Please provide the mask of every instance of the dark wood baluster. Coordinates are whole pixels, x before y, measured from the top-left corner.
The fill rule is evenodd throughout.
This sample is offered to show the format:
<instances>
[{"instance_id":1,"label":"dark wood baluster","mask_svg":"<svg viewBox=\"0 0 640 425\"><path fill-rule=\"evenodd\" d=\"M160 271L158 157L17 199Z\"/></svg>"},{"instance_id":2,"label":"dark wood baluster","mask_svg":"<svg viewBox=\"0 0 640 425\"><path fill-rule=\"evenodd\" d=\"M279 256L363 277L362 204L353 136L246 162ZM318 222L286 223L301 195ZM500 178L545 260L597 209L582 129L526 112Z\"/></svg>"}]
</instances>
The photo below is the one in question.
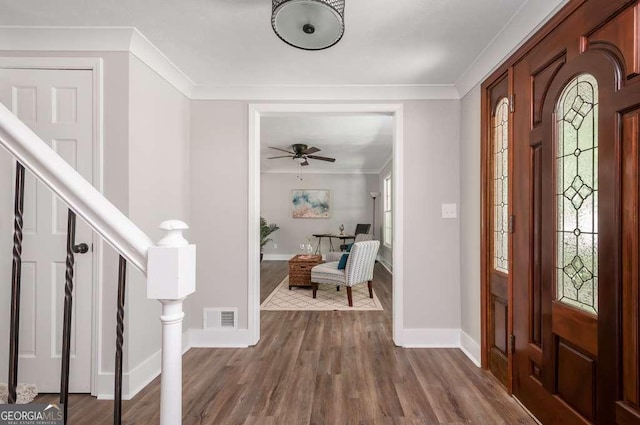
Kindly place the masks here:
<instances>
[{"instance_id":1,"label":"dark wood baluster","mask_svg":"<svg viewBox=\"0 0 640 425\"><path fill-rule=\"evenodd\" d=\"M60 402L63 405L64 423L67 423L70 363L71 322L72 316L74 264L75 261L74 253L76 226L76 215L72 210L68 210L67 245L66 262L65 285L64 311L63 328L62 360L61 377Z\"/></svg>"},{"instance_id":2,"label":"dark wood baluster","mask_svg":"<svg viewBox=\"0 0 640 425\"><path fill-rule=\"evenodd\" d=\"M8 392L8 404L15 404L17 399L16 391L18 378L19 325L20 309L21 271L22 262L21 257L22 252L23 226L24 190L25 176L25 168L18 162L16 166L15 198L14 207L14 227L13 250L12 277L11 307L10 328L9 361Z\"/></svg>"},{"instance_id":3,"label":"dark wood baluster","mask_svg":"<svg viewBox=\"0 0 640 425\"><path fill-rule=\"evenodd\" d=\"M122 413L122 350L123 344L124 322L125 291L126 277L126 260L120 255L119 263L118 286L117 313L116 344L115 371L114 404L114 425L120 425Z\"/></svg>"}]
</instances>

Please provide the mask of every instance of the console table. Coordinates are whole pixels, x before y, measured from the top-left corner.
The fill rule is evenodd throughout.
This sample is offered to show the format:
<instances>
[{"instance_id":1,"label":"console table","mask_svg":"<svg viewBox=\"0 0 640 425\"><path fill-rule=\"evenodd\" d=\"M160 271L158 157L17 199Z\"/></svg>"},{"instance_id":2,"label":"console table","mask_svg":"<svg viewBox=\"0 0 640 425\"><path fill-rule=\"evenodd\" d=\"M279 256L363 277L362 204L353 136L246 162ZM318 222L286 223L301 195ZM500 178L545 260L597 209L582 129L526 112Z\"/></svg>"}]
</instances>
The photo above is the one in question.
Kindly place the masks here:
<instances>
[{"instance_id":1,"label":"console table","mask_svg":"<svg viewBox=\"0 0 640 425\"><path fill-rule=\"evenodd\" d=\"M355 239L355 235L351 235L327 234L313 234L312 236L318 238L318 244L315 251L315 255L322 255L321 246L322 238L329 238L329 247L330 251L335 251L332 243L332 239L335 238L342 240L342 246L346 240L351 239Z\"/></svg>"}]
</instances>

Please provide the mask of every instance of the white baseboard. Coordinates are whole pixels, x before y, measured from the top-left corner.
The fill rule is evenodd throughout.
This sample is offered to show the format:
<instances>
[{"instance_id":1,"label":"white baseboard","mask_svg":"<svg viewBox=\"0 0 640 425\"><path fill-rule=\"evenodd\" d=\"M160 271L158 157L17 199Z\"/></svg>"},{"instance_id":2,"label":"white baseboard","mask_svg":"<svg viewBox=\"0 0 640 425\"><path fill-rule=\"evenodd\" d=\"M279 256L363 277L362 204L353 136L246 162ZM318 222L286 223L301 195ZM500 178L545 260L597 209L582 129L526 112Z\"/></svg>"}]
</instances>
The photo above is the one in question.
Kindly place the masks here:
<instances>
[{"instance_id":1,"label":"white baseboard","mask_svg":"<svg viewBox=\"0 0 640 425\"><path fill-rule=\"evenodd\" d=\"M404 329L403 338L404 344L404 348L459 348L477 367L481 367L480 359L481 355L481 349L479 344L465 332L460 329Z\"/></svg>"},{"instance_id":2,"label":"white baseboard","mask_svg":"<svg viewBox=\"0 0 640 425\"><path fill-rule=\"evenodd\" d=\"M460 329L460 348L463 352L477 367L481 367L481 348L477 341L470 337L467 333Z\"/></svg>"},{"instance_id":3,"label":"white baseboard","mask_svg":"<svg viewBox=\"0 0 640 425\"><path fill-rule=\"evenodd\" d=\"M456 348L460 347L460 329L404 329L403 336L403 346L406 348Z\"/></svg>"},{"instance_id":4,"label":"white baseboard","mask_svg":"<svg viewBox=\"0 0 640 425\"><path fill-rule=\"evenodd\" d=\"M146 359L128 372L128 379L127 396L126 400L130 400L156 378L161 373L162 350L159 350L155 353Z\"/></svg>"},{"instance_id":5,"label":"white baseboard","mask_svg":"<svg viewBox=\"0 0 640 425\"><path fill-rule=\"evenodd\" d=\"M383 257L379 256L378 255L377 261L391 274L393 274L393 268L392 264L385 260Z\"/></svg>"},{"instance_id":6,"label":"white baseboard","mask_svg":"<svg viewBox=\"0 0 640 425\"><path fill-rule=\"evenodd\" d=\"M182 350L183 356L191 347L191 343L189 329L183 329L182 339L182 343L183 351Z\"/></svg>"},{"instance_id":7,"label":"white baseboard","mask_svg":"<svg viewBox=\"0 0 640 425\"><path fill-rule=\"evenodd\" d=\"M270 261L287 261L291 259L292 257L296 255L297 254L264 254L263 259L263 260Z\"/></svg>"},{"instance_id":8,"label":"white baseboard","mask_svg":"<svg viewBox=\"0 0 640 425\"><path fill-rule=\"evenodd\" d=\"M129 371L123 373L123 400L130 400L134 397L161 373L162 350L159 350L144 360ZM101 372L98 376L96 397L101 400L113 400L114 396L113 392L115 375L114 372ZM183 354L187 352L191 347L189 335L189 331L184 331L182 339Z\"/></svg>"},{"instance_id":9,"label":"white baseboard","mask_svg":"<svg viewBox=\"0 0 640 425\"><path fill-rule=\"evenodd\" d=\"M207 330L190 328L189 331L189 335L190 347L195 348L246 348L253 344L250 343L250 334L248 329L218 330Z\"/></svg>"},{"instance_id":10,"label":"white baseboard","mask_svg":"<svg viewBox=\"0 0 640 425\"><path fill-rule=\"evenodd\" d=\"M94 395L100 400L114 400L114 372L99 372L96 379L96 393L92 395ZM124 388L125 379L123 373L123 399L125 399ZM126 395L128 396L128 392Z\"/></svg>"},{"instance_id":11,"label":"white baseboard","mask_svg":"<svg viewBox=\"0 0 640 425\"><path fill-rule=\"evenodd\" d=\"M122 386L122 396L123 400L130 400L136 395L160 374L161 368L161 364L162 350L159 350L153 354L129 371L123 373ZM115 372L103 372L99 374L97 398L101 400L114 400L114 386Z\"/></svg>"}]
</instances>

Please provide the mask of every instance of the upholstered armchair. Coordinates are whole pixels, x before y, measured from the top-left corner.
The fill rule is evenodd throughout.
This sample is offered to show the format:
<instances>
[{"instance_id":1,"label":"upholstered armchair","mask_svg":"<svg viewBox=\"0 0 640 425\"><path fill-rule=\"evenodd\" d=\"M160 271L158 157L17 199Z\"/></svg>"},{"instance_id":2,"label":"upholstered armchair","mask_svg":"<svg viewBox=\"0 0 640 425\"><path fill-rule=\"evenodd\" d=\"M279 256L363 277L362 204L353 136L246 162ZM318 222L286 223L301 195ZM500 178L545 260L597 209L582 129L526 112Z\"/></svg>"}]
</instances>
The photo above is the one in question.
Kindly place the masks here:
<instances>
[{"instance_id":1,"label":"upholstered armchair","mask_svg":"<svg viewBox=\"0 0 640 425\"><path fill-rule=\"evenodd\" d=\"M311 282L313 290L313 298L316 298L317 290L320 283L336 285L337 287L346 286L347 288L348 306L353 307L352 292L352 286L367 282L369 291L370 298L373 298L372 285L374 266L380 242L376 240L355 242L347 260L345 269L338 269L339 261L329 262L315 266L311 270Z\"/></svg>"},{"instance_id":2,"label":"upholstered armchair","mask_svg":"<svg viewBox=\"0 0 640 425\"><path fill-rule=\"evenodd\" d=\"M342 256L346 252L342 251L333 251L325 254L325 262L339 261ZM373 235L364 233L356 234L355 238L354 243L365 241L369 241L373 239Z\"/></svg>"}]
</instances>

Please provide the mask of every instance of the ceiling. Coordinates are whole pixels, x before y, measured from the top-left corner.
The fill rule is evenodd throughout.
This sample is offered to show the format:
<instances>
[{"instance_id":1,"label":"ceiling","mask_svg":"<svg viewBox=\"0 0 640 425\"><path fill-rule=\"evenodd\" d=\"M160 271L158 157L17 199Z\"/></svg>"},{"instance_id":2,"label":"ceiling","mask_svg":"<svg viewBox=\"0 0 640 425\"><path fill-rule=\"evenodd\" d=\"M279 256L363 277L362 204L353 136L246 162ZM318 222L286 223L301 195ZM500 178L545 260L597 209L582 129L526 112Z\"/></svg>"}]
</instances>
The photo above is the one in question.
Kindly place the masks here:
<instances>
[{"instance_id":1,"label":"ceiling","mask_svg":"<svg viewBox=\"0 0 640 425\"><path fill-rule=\"evenodd\" d=\"M233 86L334 85L452 85L475 60L527 0L346 0L345 19L346 30L343 39L330 49L319 51L303 51L284 44L273 32L270 24L271 2L267 0L46 0L0 0L0 26L134 26L198 85Z\"/></svg>"},{"instance_id":2,"label":"ceiling","mask_svg":"<svg viewBox=\"0 0 640 425\"><path fill-rule=\"evenodd\" d=\"M315 155L332 157L336 159L335 163L316 160L309 160L310 165L302 168L303 173L317 172L326 173L355 172L379 172L392 157L393 116L380 114L352 115L322 115L270 116L261 118L260 126L261 136L261 172L299 172L299 166L296 161L286 158L268 160L268 158L287 154L268 148L268 145L290 150L291 144L302 143L322 149Z\"/></svg>"}]
</instances>

